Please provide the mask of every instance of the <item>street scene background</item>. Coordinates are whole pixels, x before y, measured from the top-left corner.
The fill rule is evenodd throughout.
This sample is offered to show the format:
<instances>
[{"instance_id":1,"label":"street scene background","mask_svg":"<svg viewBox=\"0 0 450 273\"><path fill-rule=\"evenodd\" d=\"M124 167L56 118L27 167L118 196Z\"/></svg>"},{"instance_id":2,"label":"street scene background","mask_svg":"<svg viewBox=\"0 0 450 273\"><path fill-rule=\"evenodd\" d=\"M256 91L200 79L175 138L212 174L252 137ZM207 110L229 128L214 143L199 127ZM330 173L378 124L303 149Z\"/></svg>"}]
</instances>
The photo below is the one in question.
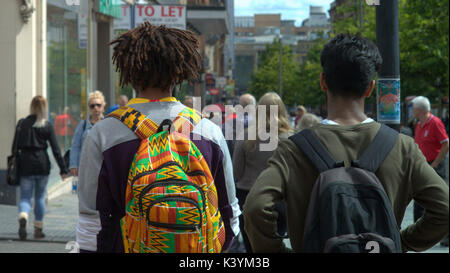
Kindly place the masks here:
<instances>
[{"instance_id":1,"label":"street scene background","mask_svg":"<svg viewBox=\"0 0 450 273\"><path fill-rule=\"evenodd\" d=\"M340 0L264 1L206 0L83 0L77 1L55 0L36 0L26 1L4 0L0 12L0 60L0 80L3 84L0 103L1 124L0 139L4 144L0 149L0 252L70 253L70 242L75 240L75 232L78 215L78 201L76 193L72 193L73 176L62 181L57 163L49 146L47 152L50 156L51 168L47 190L47 209L45 217L45 239L18 241L18 212L19 190L6 184L7 158L10 154L17 122L30 114L30 101L37 95L43 95L48 101L48 120L55 132L59 148L63 155L71 149L76 127L89 117L88 95L97 90L105 96L105 113L110 107L117 106L120 95L130 98L136 97L136 91L130 86L119 86L119 75L111 62L112 52L109 42L123 33L145 22L193 31L199 40L199 50L203 59L201 78L193 83L185 82L175 88L175 97L182 102L189 96L201 97L201 107L215 105L224 110L224 105L237 105L241 94L253 94L257 100L270 90L279 94L286 106L291 123L295 127L298 107L302 106L308 112L322 118L327 116L325 93L320 90L319 77L321 70L320 53L324 45L338 33L360 33L373 41L377 40L376 6L367 5L378 1ZM449 102L448 43L449 1L429 0L398 0L399 46L398 62L400 73L392 88L380 88L381 97L375 92L366 100L365 111L368 116L382 122L383 111L389 108L395 115L396 127L410 127L414 122L411 101L418 96L427 96L431 103L431 113L443 121L448 131ZM401 226L405 227L413 222L413 207L410 203ZM449 248L437 245L426 253L449 253ZM33 228L30 220L26 231L32 238ZM448 153L446 159L448 185ZM393 88L395 94L388 94Z\"/></svg>"}]
</instances>

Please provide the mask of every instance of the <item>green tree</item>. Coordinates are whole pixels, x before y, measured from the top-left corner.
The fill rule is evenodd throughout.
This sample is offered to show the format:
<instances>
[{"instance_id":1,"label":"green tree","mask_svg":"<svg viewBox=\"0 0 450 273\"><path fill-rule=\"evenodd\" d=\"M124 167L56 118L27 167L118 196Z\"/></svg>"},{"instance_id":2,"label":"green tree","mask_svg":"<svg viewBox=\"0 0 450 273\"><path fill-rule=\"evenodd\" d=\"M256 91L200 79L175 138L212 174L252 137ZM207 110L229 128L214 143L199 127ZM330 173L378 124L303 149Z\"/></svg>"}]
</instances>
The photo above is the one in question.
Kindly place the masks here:
<instances>
[{"instance_id":1,"label":"green tree","mask_svg":"<svg viewBox=\"0 0 450 273\"><path fill-rule=\"evenodd\" d=\"M275 40L272 44L266 46L266 49L259 58L259 63L257 71L252 74L251 80L249 88L249 92L255 95L257 99L266 93L272 91L279 93L279 78L280 44L279 40ZM286 105L293 105L295 100L295 95L298 91L298 81L297 77L298 65L292 52L291 48L287 45L283 45L282 50L282 98Z\"/></svg>"},{"instance_id":2,"label":"green tree","mask_svg":"<svg viewBox=\"0 0 450 273\"><path fill-rule=\"evenodd\" d=\"M322 38L317 40L314 46L308 52L306 61L300 65L297 76L298 77L299 85L298 99L297 102L299 104L306 105L311 107L321 105L325 103L325 94L320 88L320 73L322 72L322 68L320 62L320 56L323 46L327 40Z\"/></svg>"},{"instance_id":3,"label":"green tree","mask_svg":"<svg viewBox=\"0 0 450 273\"><path fill-rule=\"evenodd\" d=\"M362 34L362 36L370 39L375 42L376 38L376 11L374 6L369 6L365 4L363 0L347 0L345 5L337 6L336 13L344 17L333 24L333 31L330 36L333 37L337 34L342 33L356 33L358 32Z\"/></svg>"},{"instance_id":4,"label":"green tree","mask_svg":"<svg viewBox=\"0 0 450 273\"><path fill-rule=\"evenodd\" d=\"M402 97L413 95L423 95L432 98L441 98L448 95L449 85L449 47L449 1L433 0L399 0L399 12L400 68ZM359 5L359 0L348 0L346 5L337 7L337 13L345 16L344 18L334 23L332 37L338 33L354 33L359 32L376 43L376 11L375 7L364 5ZM363 17L363 23L360 27L360 13ZM362 12L359 11L362 6Z\"/></svg>"},{"instance_id":5,"label":"green tree","mask_svg":"<svg viewBox=\"0 0 450 273\"><path fill-rule=\"evenodd\" d=\"M406 96L411 95L423 95L431 98L432 102L434 98L441 98L448 95L449 87L449 50L448 46L449 42L449 1L429 0L425 1L413 0L401 0L399 12L400 22L400 61L402 93Z\"/></svg>"}]
</instances>

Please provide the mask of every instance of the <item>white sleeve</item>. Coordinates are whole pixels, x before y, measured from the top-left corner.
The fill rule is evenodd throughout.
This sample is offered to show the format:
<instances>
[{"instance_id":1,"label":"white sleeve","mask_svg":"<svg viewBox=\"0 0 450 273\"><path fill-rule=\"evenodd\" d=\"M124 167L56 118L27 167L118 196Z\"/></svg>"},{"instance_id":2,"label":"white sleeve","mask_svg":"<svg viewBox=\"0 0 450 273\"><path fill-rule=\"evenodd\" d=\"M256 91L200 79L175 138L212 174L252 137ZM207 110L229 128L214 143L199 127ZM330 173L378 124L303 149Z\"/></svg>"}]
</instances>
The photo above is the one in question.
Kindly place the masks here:
<instances>
[{"instance_id":1,"label":"white sleeve","mask_svg":"<svg viewBox=\"0 0 450 273\"><path fill-rule=\"evenodd\" d=\"M239 216L241 215L241 211L239 205L238 200L236 196L236 191L234 177L231 157L229 152L227 144L223 136L219 141L219 145L221 149L224 156L223 159L223 167L225 178L228 197L228 201L231 207L233 212L233 216L230 220L230 224L234 234L236 236L240 233L239 220Z\"/></svg>"},{"instance_id":2,"label":"white sleeve","mask_svg":"<svg viewBox=\"0 0 450 273\"><path fill-rule=\"evenodd\" d=\"M97 235L101 229L100 217L97 209L96 208L96 200L98 185L98 179L103 160L103 156L100 147L94 140L92 136L95 132L95 128L93 128L86 138L83 144L79 169L78 186L79 212L79 217L76 232L77 242L79 245L80 249L91 251L97 251Z\"/></svg>"}]
</instances>

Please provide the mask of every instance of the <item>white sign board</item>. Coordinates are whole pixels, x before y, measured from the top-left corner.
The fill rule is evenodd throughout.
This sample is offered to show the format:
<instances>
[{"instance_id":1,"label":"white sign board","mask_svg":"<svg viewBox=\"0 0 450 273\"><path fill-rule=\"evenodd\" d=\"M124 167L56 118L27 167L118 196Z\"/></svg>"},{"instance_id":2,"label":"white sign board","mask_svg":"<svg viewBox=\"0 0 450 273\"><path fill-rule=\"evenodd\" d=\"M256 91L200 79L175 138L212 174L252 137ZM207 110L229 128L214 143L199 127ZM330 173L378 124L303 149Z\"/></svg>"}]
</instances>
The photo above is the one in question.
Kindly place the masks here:
<instances>
[{"instance_id":1,"label":"white sign board","mask_svg":"<svg viewBox=\"0 0 450 273\"><path fill-rule=\"evenodd\" d=\"M186 6L174 5L135 5L135 26L138 26L146 21L147 21L154 25L165 25L168 27L182 29L186 29ZM123 5L121 11L122 9L122 18L115 20L114 25L115 29L131 29L130 7L126 5Z\"/></svg>"},{"instance_id":2,"label":"white sign board","mask_svg":"<svg viewBox=\"0 0 450 273\"><path fill-rule=\"evenodd\" d=\"M217 83L216 83L219 88L223 88L225 87L227 83L227 79L224 77L218 77L217 79Z\"/></svg>"},{"instance_id":3,"label":"white sign board","mask_svg":"<svg viewBox=\"0 0 450 273\"><path fill-rule=\"evenodd\" d=\"M86 49L87 47L87 22L88 18L87 14L81 14L78 14L78 45L79 49Z\"/></svg>"},{"instance_id":4,"label":"white sign board","mask_svg":"<svg viewBox=\"0 0 450 273\"><path fill-rule=\"evenodd\" d=\"M121 8L121 18L114 18L114 29L123 30L127 30L131 28L131 24L130 7L127 5L122 5Z\"/></svg>"}]
</instances>

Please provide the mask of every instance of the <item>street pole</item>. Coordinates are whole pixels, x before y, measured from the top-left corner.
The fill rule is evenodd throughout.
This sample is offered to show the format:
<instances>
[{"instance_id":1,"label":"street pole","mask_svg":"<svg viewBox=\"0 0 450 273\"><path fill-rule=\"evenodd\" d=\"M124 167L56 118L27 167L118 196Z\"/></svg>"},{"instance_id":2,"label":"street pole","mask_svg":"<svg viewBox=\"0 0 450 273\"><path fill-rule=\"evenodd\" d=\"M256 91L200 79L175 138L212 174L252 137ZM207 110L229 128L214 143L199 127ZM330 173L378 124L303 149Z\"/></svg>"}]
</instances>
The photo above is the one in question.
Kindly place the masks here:
<instances>
[{"instance_id":1,"label":"street pole","mask_svg":"<svg viewBox=\"0 0 450 273\"><path fill-rule=\"evenodd\" d=\"M136 1L132 1L134 2L130 5L130 28L133 29L135 28L136 19L135 18L135 9ZM134 98L136 98L136 91L133 87L132 92L133 99Z\"/></svg>"},{"instance_id":2,"label":"street pole","mask_svg":"<svg viewBox=\"0 0 450 273\"><path fill-rule=\"evenodd\" d=\"M282 54L283 49L282 46L282 36L280 33L279 38L279 44L280 42L279 49L279 93L281 99L282 97Z\"/></svg>"},{"instance_id":3,"label":"street pole","mask_svg":"<svg viewBox=\"0 0 450 273\"><path fill-rule=\"evenodd\" d=\"M362 32L363 24L363 1L361 0L359 0L359 31Z\"/></svg>"},{"instance_id":4,"label":"street pole","mask_svg":"<svg viewBox=\"0 0 450 273\"><path fill-rule=\"evenodd\" d=\"M382 65L377 77L377 116L378 122L384 123L390 127L399 131L401 119L400 75L399 44L399 27L398 4L398 0L380 0L380 5L376 5L376 39L378 48L383 59Z\"/></svg>"}]
</instances>

